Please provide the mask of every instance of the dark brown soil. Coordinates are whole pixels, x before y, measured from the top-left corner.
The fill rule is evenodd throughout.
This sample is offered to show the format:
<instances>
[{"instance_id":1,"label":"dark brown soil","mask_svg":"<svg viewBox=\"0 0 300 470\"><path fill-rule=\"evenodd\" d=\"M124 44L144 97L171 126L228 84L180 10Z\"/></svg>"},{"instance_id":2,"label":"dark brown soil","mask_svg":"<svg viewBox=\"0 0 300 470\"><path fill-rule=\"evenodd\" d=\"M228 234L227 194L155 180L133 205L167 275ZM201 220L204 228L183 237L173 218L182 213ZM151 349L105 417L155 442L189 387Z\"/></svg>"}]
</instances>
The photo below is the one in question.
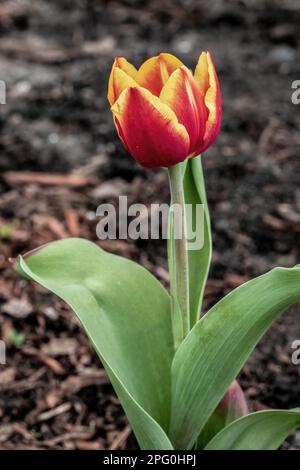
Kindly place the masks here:
<instances>
[{"instance_id":1,"label":"dark brown soil","mask_svg":"<svg viewBox=\"0 0 300 470\"><path fill-rule=\"evenodd\" d=\"M132 202L156 202L169 201L166 171L146 171L136 165L126 153L117 139L106 99L107 78L114 56L123 55L136 64L161 51L173 52L192 68L201 50L209 50L213 53L222 86L224 105L223 130L217 142L204 156L206 181L213 226L214 256L207 289L206 308L245 280L265 272L274 266L292 266L300 262L299 236L300 232L300 107L291 103L291 82L300 78L300 5L292 0L231 0L226 1L184 0L105 1L97 0L13 0L0 2L0 79L7 83L7 104L0 107L0 332L7 345L7 366L0 365L0 449L133 449L136 444L118 401L99 362L74 316L62 302L41 288L19 278L11 269L7 259L46 242L69 236L80 236L97 241L95 209L103 201L115 201L118 194L127 194ZM277 322L256 349L241 374L241 382L253 410L271 407L292 408L300 405L300 368L291 363L292 342L300 337L299 306L291 309ZM167 285L168 281L165 245L160 242L137 242L112 241L100 243L106 249L141 262ZM284 448L300 449L300 432L290 437ZM38 175L23 172L43 172L50 181L41 181ZM63 173L63 181L52 177Z\"/></svg>"}]
</instances>

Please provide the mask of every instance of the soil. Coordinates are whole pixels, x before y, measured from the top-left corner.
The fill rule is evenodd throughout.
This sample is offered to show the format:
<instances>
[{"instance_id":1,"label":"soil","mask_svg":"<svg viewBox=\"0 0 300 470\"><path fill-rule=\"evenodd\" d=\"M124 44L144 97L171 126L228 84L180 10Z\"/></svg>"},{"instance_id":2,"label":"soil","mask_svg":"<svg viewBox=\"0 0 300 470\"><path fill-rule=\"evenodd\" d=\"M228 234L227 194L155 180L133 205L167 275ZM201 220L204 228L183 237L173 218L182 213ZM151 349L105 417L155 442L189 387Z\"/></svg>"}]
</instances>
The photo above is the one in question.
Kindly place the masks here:
<instances>
[{"instance_id":1,"label":"soil","mask_svg":"<svg viewBox=\"0 0 300 470\"><path fill-rule=\"evenodd\" d=\"M204 156L205 175L213 228L214 254L205 300L206 308L243 282L276 266L292 266L300 262L299 236L300 232L300 107L291 103L292 82L300 78L300 5L292 0L233 0L229 1L169 0L117 1L85 0L11 0L0 3L0 77L7 85L6 104L0 104L0 331L7 345L7 366L0 366L0 449L134 449L137 445L116 396L87 339L74 316L64 303L42 288L19 278L7 260L44 243L69 236L79 236L93 240L110 251L136 260L152 271L167 286L168 280L165 244L159 241L98 241L96 235L96 208L102 202L115 202L119 194L127 194L130 202L167 202L169 197L167 177L165 170L147 171L135 164L118 141L106 98L107 81L113 58L121 54L138 66L145 59L162 51L173 52L190 67L194 67L201 50L211 50L222 85L224 116L222 132L216 143ZM300 367L292 364L292 342L300 338L300 307L290 308L274 325L258 346L239 377L253 411L271 407L293 408L300 405ZM285 442L283 449L300 449L300 434L299 430Z\"/></svg>"}]
</instances>

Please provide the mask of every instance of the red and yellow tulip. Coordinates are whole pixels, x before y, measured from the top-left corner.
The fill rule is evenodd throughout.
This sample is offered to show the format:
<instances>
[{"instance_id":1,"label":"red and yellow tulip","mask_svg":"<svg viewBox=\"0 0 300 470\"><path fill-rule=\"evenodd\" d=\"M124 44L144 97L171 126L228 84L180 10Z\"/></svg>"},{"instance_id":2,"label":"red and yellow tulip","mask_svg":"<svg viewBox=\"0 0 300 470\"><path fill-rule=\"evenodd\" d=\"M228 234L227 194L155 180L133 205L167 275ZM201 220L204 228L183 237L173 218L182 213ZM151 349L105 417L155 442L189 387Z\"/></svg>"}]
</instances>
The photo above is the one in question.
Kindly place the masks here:
<instances>
[{"instance_id":1,"label":"red and yellow tulip","mask_svg":"<svg viewBox=\"0 0 300 470\"><path fill-rule=\"evenodd\" d=\"M123 143L131 155L142 165L149 168L160 167L169 167L201 153L207 149L215 140L220 130L222 113L221 104L221 95L217 75L209 52L203 52L200 56L194 75L181 61L171 54L163 53L144 62L138 70L124 58L116 58L114 62L109 80L108 97L118 133Z\"/></svg>"}]
</instances>

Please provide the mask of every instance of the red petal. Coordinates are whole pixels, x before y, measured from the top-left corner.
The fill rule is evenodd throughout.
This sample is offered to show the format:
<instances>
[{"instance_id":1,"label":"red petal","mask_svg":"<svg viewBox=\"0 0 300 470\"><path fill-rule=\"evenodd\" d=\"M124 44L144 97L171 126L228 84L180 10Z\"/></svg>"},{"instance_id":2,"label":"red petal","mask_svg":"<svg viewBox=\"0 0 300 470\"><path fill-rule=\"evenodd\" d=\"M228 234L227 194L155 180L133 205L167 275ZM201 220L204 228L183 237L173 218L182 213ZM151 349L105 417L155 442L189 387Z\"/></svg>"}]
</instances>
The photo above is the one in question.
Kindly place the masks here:
<instances>
[{"instance_id":1,"label":"red petal","mask_svg":"<svg viewBox=\"0 0 300 470\"><path fill-rule=\"evenodd\" d=\"M208 113L202 96L196 84L193 76L189 70L184 66L183 66L173 72L173 73L163 88L160 95L161 101L169 106L175 113L180 123L183 124L188 132L190 139L190 147L189 154L193 155L197 149L197 143L203 140Z\"/></svg>"},{"instance_id":2,"label":"red petal","mask_svg":"<svg viewBox=\"0 0 300 470\"><path fill-rule=\"evenodd\" d=\"M182 161L188 156L189 150L189 136L184 126L179 123L174 112L146 89L139 87L127 88L112 107L118 132L126 147L133 157L142 165L150 168L166 166L171 166Z\"/></svg>"},{"instance_id":3,"label":"red petal","mask_svg":"<svg viewBox=\"0 0 300 470\"><path fill-rule=\"evenodd\" d=\"M169 77L175 70L183 65L181 61L174 56L170 54L166 53L162 53L158 56L152 57L142 64L135 77L135 79L139 85L151 91L154 95L159 96L162 88L167 81Z\"/></svg>"},{"instance_id":4,"label":"red petal","mask_svg":"<svg viewBox=\"0 0 300 470\"><path fill-rule=\"evenodd\" d=\"M117 99L123 90L130 86L136 85L134 78L137 72L136 68L125 59L121 57L116 58L112 67L108 85L108 99L111 106Z\"/></svg>"},{"instance_id":5,"label":"red petal","mask_svg":"<svg viewBox=\"0 0 300 470\"><path fill-rule=\"evenodd\" d=\"M199 143L199 153L205 151L215 140L221 128L222 112L221 92L217 75L209 52L203 52L200 56L195 72L195 80L200 91L204 97L205 104L208 110L208 120L207 118L205 133L203 141Z\"/></svg>"}]
</instances>

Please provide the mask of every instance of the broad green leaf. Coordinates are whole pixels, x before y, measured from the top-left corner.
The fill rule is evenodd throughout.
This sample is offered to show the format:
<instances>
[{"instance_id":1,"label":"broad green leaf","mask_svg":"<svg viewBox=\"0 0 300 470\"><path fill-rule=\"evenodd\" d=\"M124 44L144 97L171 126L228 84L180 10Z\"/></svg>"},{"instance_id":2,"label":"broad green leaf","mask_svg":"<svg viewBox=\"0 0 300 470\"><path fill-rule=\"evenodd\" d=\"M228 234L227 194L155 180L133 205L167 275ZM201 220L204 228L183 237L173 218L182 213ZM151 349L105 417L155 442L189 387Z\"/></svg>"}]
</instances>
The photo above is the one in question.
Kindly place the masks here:
<instances>
[{"instance_id":1,"label":"broad green leaf","mask_svg":"<svg viewBox=\"0 0 300 470\"><path fill-rule=\"evenodd\" d=\"M277 450L289 434L300 425L300 408L292 410L269 410L253 413L239 419L230 424L218 433L208 444L204 450Z\"/></svg>"},{"instance_id":2,"label":"broad green leaf","mask_svg":"<svg viewBox=\"0 0 300 470\"><path fill-rule=\"evenodd\" d=\"M283 268L276 268L266 274L244 284L225 297L212 308L194 327L176 352L172 367L172 404L170 430L169 434L175 448L188 449L192 447L205 424L230 385L243 366L256 344L277 316L288 307L300 300L300 266L291 269Z\"/></svg>"},{"instance_id":3,"label":"broad green leaf","mask_svg":"<svg viewBox=\"0 0 300 470\"><path fill-rule=\"evenodd\" d=\"M52 243L30 253L19 261L17 269L27 276L50 290L67 302L77 315L105 367L133 428L140 445L143 449L173 449L165 432L169 422L170 384L170 371L173 354L173 342L171 329L169 296L159 282L143 268L132 261L107 253L93 243L79 239L70 239Z\"/></svg>"},{"instance_id":4,"label":"broad green leaf","mask_svg":"<svg viewBox=\"0 0 300 470\"><path fill-rule=\"evenodd\" d=\"M212 246L210 222L210 218L205 189L205 184L202 167L201 156L187 160L184 176L184 182L185 204L193 204L192 215L192 224L193 230L197 228L199 237L199 229L203 230L203 246L199 249L193 250L189 250L188 254L189 268L189 288L190 310L190 319L191 327L195 324L198 319L200 314L205 286L210 266L212 250ZM196 204L203 204L204 216L204 228L196 227Z\"/></svg>"}]
</instances>

